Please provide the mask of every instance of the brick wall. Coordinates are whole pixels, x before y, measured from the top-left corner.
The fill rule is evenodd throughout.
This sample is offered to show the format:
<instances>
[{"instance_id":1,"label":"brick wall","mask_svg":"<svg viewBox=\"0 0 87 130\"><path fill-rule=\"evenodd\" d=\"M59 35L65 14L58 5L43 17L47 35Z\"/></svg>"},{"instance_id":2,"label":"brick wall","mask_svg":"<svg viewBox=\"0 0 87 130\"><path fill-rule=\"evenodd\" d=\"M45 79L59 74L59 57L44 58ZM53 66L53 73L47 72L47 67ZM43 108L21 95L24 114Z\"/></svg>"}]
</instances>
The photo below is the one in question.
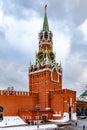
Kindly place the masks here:
<instances>
[{"instance_id":1,"label":"brick wall","mask_svg":"<svg viewBox=\"0 0 87 130\"><path fill-rule=\"evenodd\" d=\"M62 89L64 90L61 90L50 92L51 94L51 107L53 111L53 113L61 113L61 117L64 112L69 112L69 107L71 107L73 112L76 112L76 92L71 90L66 89Z\"/></svg>"},{"instance_id":2,"label":"brick wall","mask_svg":"<svg viewBox=\"0 0 87 130\"><path fill-rule=\"evenodd\" d=\"M0 91L1 92L0 95L0 105L4 107L4 115L7 116L14 116L19 114L17 113L21 110L34 110L35 108L36 103L37 105L37 98L38 100L37 95L33 94L31 94L28 96L29 95L24 95L19 92L14 92L17 94L13 95L10 95L11 92L7 92L7 94L5 93L4 95L4 91L2 92ZM21 94L18 94L19 93Z\"/></svg>"}]
</instances>

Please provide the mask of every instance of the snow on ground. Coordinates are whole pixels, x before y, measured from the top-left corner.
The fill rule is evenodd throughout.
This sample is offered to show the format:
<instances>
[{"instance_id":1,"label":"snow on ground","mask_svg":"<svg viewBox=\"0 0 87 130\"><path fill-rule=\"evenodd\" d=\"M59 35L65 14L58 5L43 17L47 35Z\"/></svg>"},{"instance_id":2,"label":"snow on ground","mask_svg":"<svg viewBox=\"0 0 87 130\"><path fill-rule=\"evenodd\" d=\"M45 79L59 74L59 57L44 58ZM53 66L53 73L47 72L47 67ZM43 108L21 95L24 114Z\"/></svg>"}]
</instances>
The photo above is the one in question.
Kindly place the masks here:
<instances>
[{"instance_id":1,"label":"snow on ground","mask_svg":"<svg viewBox=\"0 0 87 130\"><path fill-rule=\"evenodd\" d=\"M20 124L25 125L26 123L18 116L5 116L4 115L3 120L4 121L0 122L0 127L7 126L18 125L22 125Z\"/></svg>"},{"instance_id":2,"label":"snow on ground","mask_svg":"<svg viewBox=\"0 0 87 130\"><path fill-rule=\"evenodd\" d=\"M48 121L55 122L65 122L69 121L69 113L66 113L65 111L64 116L62 119L58 120L50 120ZM76 113L72 113L72 115L71 119L73 120L77 120Z\"/></svg>"},{"instance_id":3,"label":"snow on ground","mask_svg":"<svg viewBox=\"0 0 87 130\"><path fill-rule=\"evenodd\" d=\"M16 116L4 116L3 120L4 121L0 122L0 130L38 130L38 125L33 125L31 126L26 124L20 117ZM51 130L52 128L56 129L57 127L58 126L54 123L57 122L55 123L60 122L65 122L69 121L69 113L64 113L64 117L60 120L49 120L53 123L51 124L47 124L43 125L39 124L39 128L40 130L44 130L48 129ZM76 117L76 113L73 113L72 116L72 120L76 120L77 118Z\"/></svg>"},{"instance_id":4,"label":"snow on ground","mask_svg":"<svg viewBox=\"0 0 87 130\"><path fill-rule=\"evenodd\" d=\"M0 130L38 130L38 125L36 125L30 126L25 123L20 117L16 116L4 116L3 120L4 121L0 122ZM45 125L39 125L39 129L42 130L48 129L51 130L53 127L54 129L58 127L57 126L56 124L47 124Z\"/></svg>"},{"instance_id":5,"label":"snow on ground","mask_svg":"<svg viewBox=\"0 0 87 130\"><path fill-rule=\"evenodd\" d=\"M30 126L18 126L16 127L17 126L11 127L6 127L0 128L0 130L50 130L58 128L57 127L57 125L53 124L50 124L46 125L39 125L39 129L37 126L38 125Z\"/></svg>"},{"instance_id":6,"label":"snow on ground","mask_svg":"<svg viewBox=\"0 0 87 130\"><path fill-rule=\"evenodd\" d=\"M76 113L73 113L72 116L72 120L77 120L77 118Z\"/></svg>"}]
</instances>

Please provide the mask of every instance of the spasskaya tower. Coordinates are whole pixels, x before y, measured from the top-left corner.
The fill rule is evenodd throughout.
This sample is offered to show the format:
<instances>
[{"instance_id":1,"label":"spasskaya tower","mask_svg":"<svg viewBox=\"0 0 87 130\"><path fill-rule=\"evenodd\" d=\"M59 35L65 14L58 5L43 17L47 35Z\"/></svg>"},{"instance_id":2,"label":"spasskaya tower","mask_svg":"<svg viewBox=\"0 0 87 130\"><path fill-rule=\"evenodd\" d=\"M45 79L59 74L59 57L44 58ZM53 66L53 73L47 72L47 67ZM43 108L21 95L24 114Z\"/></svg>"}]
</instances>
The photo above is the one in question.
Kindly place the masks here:
<instances>
[{"instance_id":1,"label":"spasskaya tower","mask_svg":"<svg viewBox=\"0 0 87 130\"><path fill-rule=\"evenodd\" d=\"M53 36L52 32L49 28L49 26L47 16L47 5L45 5L44 19L43 23L43 27L38 37L39 37L39 49L36 54L36 59L35 64L31 65L30 64L29 71L29 88L30 92L37 93L38 93L38 104L40 104L40 109L43 110L50 109L51 106L50 105L49 91L60 90L62 89L62 71L61 62L60 64L56 62L56 57L54 52L53 51Z\"/></svg>"},{"instance_id":2,"label":"spasskaya tower","mask_svg":"<svg viewBox=\"0 0 87 130\"><path fill-rule=\"evenodd\" d=\"M47 120L56 121L60 119L68 120L72 120L76 119L76 91L71 90L66 88L67 89L63 89L62 86L62 70L61 63L57 63L56 60L56 56L53 50L53 34L49 27L47 16L47 6L45 6L44 18L42 30L40 32L38 36L39 39L38 44L38 50L35 57L36 57L36 60L34 64L30 64L29 69L29 77L28 75L29 81L29 91L25 92L21 91L9 90L10 89L4 90L0 90L0 105L3 106L4 110L4 115L7 116L16 116L18 115L23 119L27 121L37 120L37 116L39 120L44 120L44 118Z\"/></svg>"}]
</instances>

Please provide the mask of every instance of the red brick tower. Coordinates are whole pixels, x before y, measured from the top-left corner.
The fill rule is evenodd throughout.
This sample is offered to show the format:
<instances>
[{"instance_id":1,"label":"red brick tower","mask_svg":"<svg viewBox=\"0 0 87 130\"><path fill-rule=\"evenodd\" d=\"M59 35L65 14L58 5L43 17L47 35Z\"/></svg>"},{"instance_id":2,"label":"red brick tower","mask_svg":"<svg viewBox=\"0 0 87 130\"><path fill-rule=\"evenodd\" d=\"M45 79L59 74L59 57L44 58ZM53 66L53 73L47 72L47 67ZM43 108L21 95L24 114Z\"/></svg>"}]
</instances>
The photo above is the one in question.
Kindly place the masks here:
<instances>
[{"instance_id":1,"label":"red brick tower","mask_svg":"<svg viewBox=\"0 0 87 130\"><path fill-rule=\"evenodd\" d=\"M36 93L34 92L38 93L39 97L38 104L40 104L40 108L41 110L45 110L50 109L51 106L50 105L49 91L60 90L62 89L62 71L61 64L56 63L55 54L53 51L53 35L51 31L49 30L49 26L47 16L47 11L46 13L47 6L45 6L45 11L44 18L43 27L40 33L39 34L39 49L37 53L36 54L36 62L35 64L30 66L29 71L29 82L30 82L29 86L30 92Z\"/></svg>"}]
</instances>

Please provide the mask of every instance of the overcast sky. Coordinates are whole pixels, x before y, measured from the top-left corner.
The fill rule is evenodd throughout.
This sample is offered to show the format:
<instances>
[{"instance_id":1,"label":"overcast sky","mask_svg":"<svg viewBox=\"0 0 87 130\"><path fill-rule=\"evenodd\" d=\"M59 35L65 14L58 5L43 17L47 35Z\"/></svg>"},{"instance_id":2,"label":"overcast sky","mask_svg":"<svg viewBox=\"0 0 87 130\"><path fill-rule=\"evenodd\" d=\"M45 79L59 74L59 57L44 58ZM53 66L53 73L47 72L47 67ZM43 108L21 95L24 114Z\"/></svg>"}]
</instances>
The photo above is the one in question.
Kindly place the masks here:
<instances>
[{"instance_id":1,"label":"overcast sky","mask_svg":"<svg viewBox=\"0 0 87 130\"><path fill-rule=\"evenodd\" d=\"M38 34L42 28L44 15L44 5L47 4L47 13L50 30L53 32L53 38L54 52L56 52L56 61L59 62L61 61L63 69L63 88L67 88L78 91L77 92L77 96L78 96L87 89L85 86L87 86L87 0L38 0L34 1L30 0L0 0L0 89L7 89L5 88L14 86L15 90L20 90L27 91L28 89L28 69L30 61L33 63L35 62L35 54L37 50L38 52Z\"/></svg>"}]
</instances>

